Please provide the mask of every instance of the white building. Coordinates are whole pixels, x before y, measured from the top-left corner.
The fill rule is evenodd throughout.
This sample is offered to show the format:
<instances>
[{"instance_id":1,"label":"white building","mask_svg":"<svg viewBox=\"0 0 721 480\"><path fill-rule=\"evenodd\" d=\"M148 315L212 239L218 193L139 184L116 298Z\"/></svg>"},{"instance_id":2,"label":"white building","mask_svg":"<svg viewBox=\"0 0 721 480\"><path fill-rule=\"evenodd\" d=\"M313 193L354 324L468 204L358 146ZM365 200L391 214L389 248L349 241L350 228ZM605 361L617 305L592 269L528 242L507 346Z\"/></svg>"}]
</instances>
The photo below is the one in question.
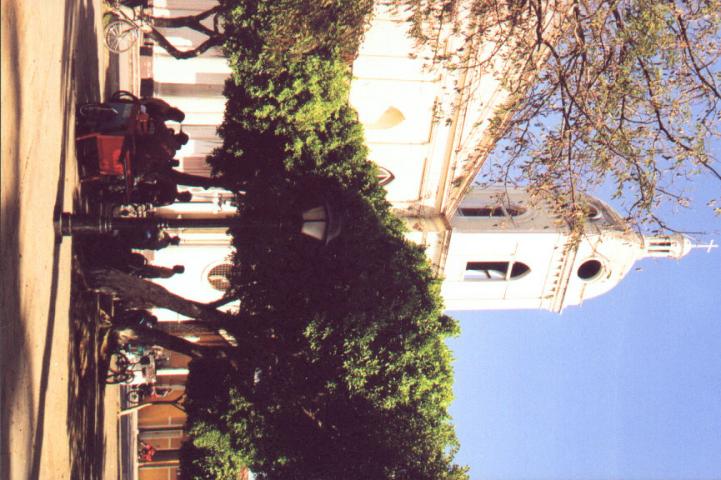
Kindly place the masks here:
<instances>
[{"instance_id":1,"label":"white building","mask_svg":"<svg viewBox=\"0 0 721 480\"><path fill-rule=\"evenodd\" d=\"M657 237L640 235L630 230L618 214L601 201L588 196L589 210L583 236L579 239L572 235L566 223L552 212L551 208L543 203L531 204L525 191L505 189L473 189L462 201L451 221L452 233L445 264L442 291L447 308L455 310L502 309L543 309L559 312L568 306L581 304L584 300L601 295L613 288L623 279L637 260L646 257L682 258L693 247L687 238L679 234Z\"/></svg>"},{"instance_id":2,"label":"white building","mask_svg":"<svg viewBox=\"0 0 721 480\"><path fill-rule=\"evenodd\" d=\"M599 200L590 199L593 214L588 220L587 230L580 242L574 242L565 224L543 204L532 206L523 190L468 190L495 141L487 127L507 97L500 78L512 74L503 62L497 62L497 71L489 73L464 68L448 70L429 61L435 51L418 47L409 34L410 25L402 19L408 15L379 6L354 65L350 100L364 125L371 158L385 175L387 195L397 214L408 222L410 239L423 245L438 274L444 278L442 292L448 309L542 308L557 312L612 289L626 274L637 259L649 255L679 258L687 253L691 245L683 236L642 237L628 230L618 215ZM178 153L182 170L196 174L210 173L204 159L220 142L214 130L222 121L225 102L221 88L230 71L221 53L212 50L193 60L176 60L157 47L152 51L152 78L143 80L144 94L158 95L187 113L183 128L192 140ZM185 264L187 273L161 282L178 294L204 302L220 297L224 287L222 272L229 265L230 243L221 231L209 231L201 233L180 233L182 245L155 252L154 263L164 265ZM163 214L184 216L232 213L223 202L223 193L198 191L193 203L163 208ZM215 5L212 0L154 0L155 16L180 16L196 14ZM464 20L459 20L458 32L442 31L438 43L440 52L466 51L470 62L476 49L463 38ZM203 40L194 31L172 29L163 33L176 45L191 47ZM456 19L471 17L463 13L462 1ZM554 17L549 16L549 28L553 28Z\"/></svg>"}]
</instances>

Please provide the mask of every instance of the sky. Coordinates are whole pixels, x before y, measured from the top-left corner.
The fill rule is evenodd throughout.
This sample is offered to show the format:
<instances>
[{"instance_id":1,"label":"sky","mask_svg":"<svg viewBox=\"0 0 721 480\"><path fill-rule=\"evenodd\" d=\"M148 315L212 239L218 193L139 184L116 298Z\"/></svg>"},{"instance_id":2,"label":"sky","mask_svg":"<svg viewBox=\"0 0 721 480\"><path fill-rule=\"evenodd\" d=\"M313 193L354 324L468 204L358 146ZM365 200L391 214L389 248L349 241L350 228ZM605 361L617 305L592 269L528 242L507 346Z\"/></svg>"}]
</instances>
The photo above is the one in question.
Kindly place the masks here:
<instances>
[{"instance_id":1,"label":"sky","mask_svg":"<svg viewBox=\"0 0 721 480\"><path fill-rule=\"evenodd\" d=\"M448 312L460 321L462 335L449 341L455 357L454 401L451 410L461 447L455 461L470 466L471 479L721 479L721 247L708 252L697 248L682 259L643 259L615 289L578 307L567 307L560 315L543 311ZM693 208L680 212L664 211L682 230L708 232L697 241L721 243L721 220L704 205L708 199L721 196L721 182L705 178L692 183Z\"/></svg>"}]
</instances>

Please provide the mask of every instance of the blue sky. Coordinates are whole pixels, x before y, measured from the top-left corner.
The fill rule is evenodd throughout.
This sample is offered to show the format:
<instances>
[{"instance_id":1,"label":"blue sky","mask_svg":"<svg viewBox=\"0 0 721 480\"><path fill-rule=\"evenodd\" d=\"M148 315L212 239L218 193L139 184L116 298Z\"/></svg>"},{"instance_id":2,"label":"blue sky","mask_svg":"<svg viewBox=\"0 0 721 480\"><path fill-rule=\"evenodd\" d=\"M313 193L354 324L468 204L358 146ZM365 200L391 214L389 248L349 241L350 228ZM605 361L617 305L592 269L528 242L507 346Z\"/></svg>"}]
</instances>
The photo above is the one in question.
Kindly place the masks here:
<instances>
[{"instance_id":1,"label":"blue sky","mask_svg":"<svg viewBox=\"0 0 721 480\"><path fill-rule=\"evenodd\" d=\"M721 479L721 247L711 251L695 250L680 261L649 259L637 263L641 271L632 270L623 282L608 294L585 302L581 307L568 307L561 315L537 311L449 312L461 322L462 334L449 342L455 356L455 399L451 409L461 446L457 462L471 466L471 479ZM692 184L693 209L665 214L683 229L709 232L698 240L721 242L721 221L704 205L709 198L720 196L721 182L700 179Z\"/></svg>"}]
</instances>

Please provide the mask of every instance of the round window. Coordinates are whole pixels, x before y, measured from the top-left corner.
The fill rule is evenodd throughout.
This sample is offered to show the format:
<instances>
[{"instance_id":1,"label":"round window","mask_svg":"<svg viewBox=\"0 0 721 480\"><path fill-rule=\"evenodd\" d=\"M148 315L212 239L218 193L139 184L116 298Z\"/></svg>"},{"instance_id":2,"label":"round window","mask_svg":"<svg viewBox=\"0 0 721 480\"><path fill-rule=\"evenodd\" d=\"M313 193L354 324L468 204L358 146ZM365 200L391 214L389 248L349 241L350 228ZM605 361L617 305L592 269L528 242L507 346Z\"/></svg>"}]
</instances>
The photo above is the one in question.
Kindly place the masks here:
<instances>
[{"instance_id":1,"label":"round window","mask_svg":"<svg viewBox=\"0 0 721 480\"><path fill-rule=\"evenodd\" d=\"M231 263L225 263L214 266L208 273L207 280L214 289L225 292L230 286L230 278L232 267Z\"/></svg>"},{"instance_id":2,"label":"round window","mask_svg":"<svg viewBox=\"0 0 721 480\"><path fill-rule=\"evenodd\" d=\"M603 269L603 266L600 261L592 259L584 262L580 265L577 271L578 277L584 280L591 280L595 278L600 274Z\"/></svg>"}]
</instances>

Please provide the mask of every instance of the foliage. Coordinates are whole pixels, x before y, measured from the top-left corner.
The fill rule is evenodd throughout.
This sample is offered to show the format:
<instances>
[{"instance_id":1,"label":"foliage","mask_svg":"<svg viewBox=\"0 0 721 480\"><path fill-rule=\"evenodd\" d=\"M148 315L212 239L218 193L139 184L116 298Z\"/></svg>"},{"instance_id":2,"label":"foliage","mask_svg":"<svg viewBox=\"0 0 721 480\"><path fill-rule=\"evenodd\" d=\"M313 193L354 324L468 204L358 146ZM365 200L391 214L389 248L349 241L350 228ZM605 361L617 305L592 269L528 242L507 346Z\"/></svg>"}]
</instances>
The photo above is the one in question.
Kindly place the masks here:
<instances>
[{"instance_id":1,"label":"foliage","mask_svg":"<svg viewBox=\"0 0 721 480\"><path fill-rule=\"evenodd\" d=\"M194 360L190 366L191 371L202 373L189 375L185 388L187 396L185 408L192 420L187 432L191 440L183 443L181 450L181 462L184 478L215 480L226 478L237 478L237 474L249 461L233 443L234 432L229 431L223 420L234 393L234 372L229 371L226 363L216 360Z\"/></svg>"},{"instance_id":2,"label":"foliage","mask_svg":"<svg viewBox=\"0 0 721 480\"><path fill-rule=\"evenodd\" d=\"M284 64L306 61L311 56L327 57L335 52L346 62L355 58L373 5L372 0L262 0L258 1L240 0L221 0L227 15L225 25L225 48L229 58L235 58L234 64L239 64L238 58L261 63L273 74L284 71Z\"/></svg>"},{"instance_id":3,"label":"foliage","mask_svg":"<svg viewBox=\"0 0 721 480\"><path fill-rule=\"evenodd\" d=\"M277 218L281 209L291 217L301 208L332 197L344 221L343 234L325 248L296 234L254 235L251 228L232 231L237 252L232 280L232 295L240 300L238 322L226 329L252 347L238 351L234 370L207 360L191 364L191 379L213 379L189 386L189 425L192 441L184 446L182 474L194 478L230 478L242 462L262 478L344 478L466 479L465 469L451 463L457 444L447 409L452 397L451 357L444 339L457 333L457 322L443 315L438 284L421 248L404 240L402 223L391 213L364 144L362 129L348 103L350 74L346 59L354 55L371 2L270 2L236 2L225 20L226 49L233 73L224 90L229 102L220 131L224 143L209 159L218 175L246 188L239 198L240 214L247 222Z\"/></svg>"},{"instance_id":4,"label":"foliage","mask_svg":"<svg viewBox=\"0 0 721 480\"><path fill-rule=\"evenodd\" d=\"M347 193L341 200L347 223L343 235L323 250L298 238L278 236L264 242L238 234L237 276L234 281L245 314L253 318L251 325L240 326L236 334L251 335L263 347L256 364L257 381L251 394L242 397L253 405L248 442L258 453L250 468L271 478L294 478L304 472L312 478L445 478L450 459L441 454L456 444L446 409L451 397L450 357L442 338L455 332L456 324L440 314L437 285L424 261L423 252L404 241L394 220L385 225L365 199ZM276 204L281 197L289 204L303 202L301 194L274 192L267 186L259 186L257 191L251 191L253 210L244 212L247 216L267 214L260 206ZM303 192L317 192L319 188L303 185ZM239 424L250 417L247 413L236 418ZM420 464L430 472L418 471Z\"/></svg>"},{"instance_id":5,"label":"foliage","mask_svg":"<svg viewBox=\"0 0 721 480\"><path fill-rule=\"evenodd\" d=\"M674 1L632 0L607 1L589 0L528 0L520 2L493 0L472 0L473 16L467 32L469 45L483 46L448 59L452 66L493 71L501 59L510 63L503 82L512 96L498 116L493 134L506 140L495 152L496 167L492 180L525 184L536 193L548 192L557 198L560 207L577 205L577 191L588 190L610 180L615 186L615 195L622 201L631 220L667 228L666 222L655 214L658 205L668 201L687 207L686 180L701 172L721 181L711 144L719 139L721 62L721 3L717 0ZM431 33L451 11L449 1L423 2L424 8L415 7L418 37L430 41Z\"/></svg>"}]
</instances>

